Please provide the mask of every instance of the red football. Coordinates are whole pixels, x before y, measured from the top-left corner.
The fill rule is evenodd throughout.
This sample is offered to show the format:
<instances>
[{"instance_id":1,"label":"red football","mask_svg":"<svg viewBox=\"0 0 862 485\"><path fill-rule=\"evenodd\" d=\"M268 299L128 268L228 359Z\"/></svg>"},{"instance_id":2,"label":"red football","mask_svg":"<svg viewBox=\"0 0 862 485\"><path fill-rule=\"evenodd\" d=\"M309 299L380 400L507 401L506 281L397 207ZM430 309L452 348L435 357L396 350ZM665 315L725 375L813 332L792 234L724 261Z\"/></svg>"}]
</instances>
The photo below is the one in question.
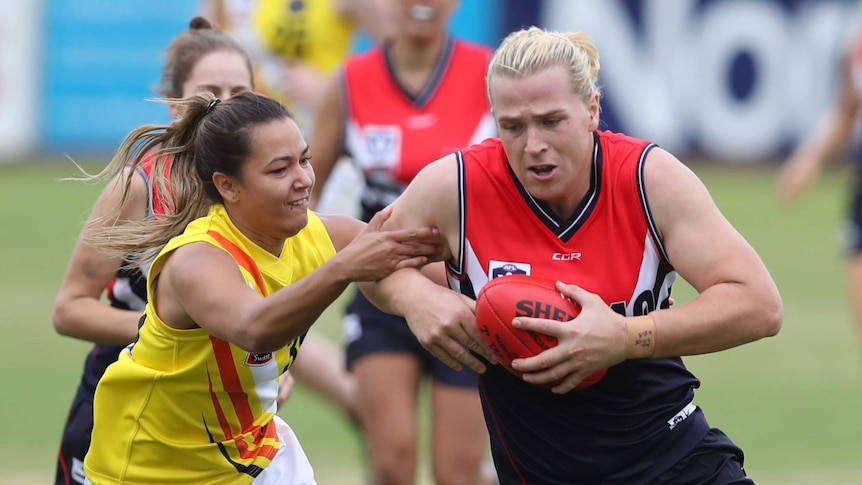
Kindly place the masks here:
<instances>
[{"instance_id":1,"label":"red football","mask_svg":"<svg viewBox=\"0 0 862 485\"><path fill-rule=\"evenodd\" d=\"M511 364L514 359L530 357L557 345L557 339L540 333L514 328L511 323L514 318L523 316L561 321L570 321L580 313L580 307L557 290L554 281L525 275L508 275L493 279L484 286L477 297L476 308L476 322L482 338L497 360L516 376L522 374L512 368ZM607 370L601 370L587 377L575 389L581 389L591 386L603 378ZM542 386L550 388L558 383L554 382Z\"/></svg>"}]
</instances>

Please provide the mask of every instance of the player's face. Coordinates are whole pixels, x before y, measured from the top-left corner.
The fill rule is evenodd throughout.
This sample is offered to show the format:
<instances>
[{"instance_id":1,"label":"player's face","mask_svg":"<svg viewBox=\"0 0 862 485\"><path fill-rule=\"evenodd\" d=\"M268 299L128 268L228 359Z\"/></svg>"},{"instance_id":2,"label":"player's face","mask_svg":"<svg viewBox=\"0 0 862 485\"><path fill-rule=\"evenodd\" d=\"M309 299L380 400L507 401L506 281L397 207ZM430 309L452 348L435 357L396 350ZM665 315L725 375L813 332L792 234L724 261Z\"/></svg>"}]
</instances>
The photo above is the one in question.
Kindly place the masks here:
<instances>
[{"instance_id":1,"label":"player's face","mask_svg":"<svg viewBox=\"0 0 862 485\"><path fill-rule=\"evenodd\" d=\"M309 148L295 122L287 117L253 127L249 134L253 150L244 162L240 178L229 178L229 190L222 190L226 206L236 224L256 242L262 241L276 244L297 233L307 225L308 217L309 197L315 178L310 161ZM220 190L224 188L217 180Z\"/></svg>"},{"instance_id":2,"label":"player's face","mask_svg":"<svg viewBox=\"0 0 862 485\"><path fill-rule=\"evenodd\" d=\"M500 137L511 167L519 180L532 196L546 202L562 217L569 217L589 187L592 161L593 133L598 127L598 94L586 100L572 91L567 70L561 66L554 66L534 74L520 78L495 75L491 78L491 102Z\"/></svg>"},{"instance_id":3,"label":"player's face","mask_svg":"<svg viewBox=\"0 0 862 485\"><path fill-rule=\"evenodd\" d=\"M244 92L252 91L252 77L245 59L241 54L231 50L225 50L212 52L202 57L192 69L188 78L183 85L183 98L197 93L208 91L213 93L219 98L223 100Z\"/></svg>"},{"instance_id":4,"label":"player's face","mask_svg":"<svg viewBox=\"0 0 862 485\"><path fill-rule=\"evenodd\" d=\"M395 0L396 7L395 14L399 32L412 40L430 42L444 37L448 31L449 20L457 2L456 0Z\"/></svg>"}]
</instances>

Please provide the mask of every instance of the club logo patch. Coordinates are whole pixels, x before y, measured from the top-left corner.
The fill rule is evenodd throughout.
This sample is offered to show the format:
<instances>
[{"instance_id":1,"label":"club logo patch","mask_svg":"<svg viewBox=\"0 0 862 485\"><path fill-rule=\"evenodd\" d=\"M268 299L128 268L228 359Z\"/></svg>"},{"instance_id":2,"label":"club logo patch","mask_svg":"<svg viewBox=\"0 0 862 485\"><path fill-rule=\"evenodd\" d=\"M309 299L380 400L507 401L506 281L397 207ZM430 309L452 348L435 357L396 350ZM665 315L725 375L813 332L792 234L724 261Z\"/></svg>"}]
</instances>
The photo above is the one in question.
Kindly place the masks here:
<instances>
[{"instance_id":1,"label":"club logo patch","mask_svg":"<svg viewBox=\"0 0 862 485\"><path fill-rule=\"evenodd\" d=\"M247 353L246 365L251 366L261 366L266 364L270 362L273 358L273 354L271 353Z\"/></svg>"}]
</instances>

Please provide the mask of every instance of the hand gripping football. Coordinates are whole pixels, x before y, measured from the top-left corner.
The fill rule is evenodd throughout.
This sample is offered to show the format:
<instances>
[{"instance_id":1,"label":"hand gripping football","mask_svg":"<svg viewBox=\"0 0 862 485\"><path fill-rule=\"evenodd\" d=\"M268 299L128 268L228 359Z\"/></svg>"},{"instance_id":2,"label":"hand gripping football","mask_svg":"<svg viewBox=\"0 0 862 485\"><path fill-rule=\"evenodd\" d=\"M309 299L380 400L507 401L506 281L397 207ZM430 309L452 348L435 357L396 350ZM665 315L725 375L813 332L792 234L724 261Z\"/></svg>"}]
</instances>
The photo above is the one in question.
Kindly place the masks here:
<instances>
[{"instance_id":1,"label":"hand gripping football","mask_svg":"<svg viewBox=\"0 0 862 485\"><path fill-rule=\"evenodd\" d=\"M484 286L477 297L476 308L476 321L482 339L498 361L514 374L520 377L522 373L512 368L511 364L514 359L530 357L557 345L557 339L547 335L512 327L512 320L517 317L543 318L560 321L570 321L580 313L580 307L557 290L554 281L525 275L509 275L493 279ZM591 386L603 378L607 370L600 370L584 379L575 389L581 389ZM542 385L548 388L554 387L559 381Z\"/></svg>"}]
</instances>

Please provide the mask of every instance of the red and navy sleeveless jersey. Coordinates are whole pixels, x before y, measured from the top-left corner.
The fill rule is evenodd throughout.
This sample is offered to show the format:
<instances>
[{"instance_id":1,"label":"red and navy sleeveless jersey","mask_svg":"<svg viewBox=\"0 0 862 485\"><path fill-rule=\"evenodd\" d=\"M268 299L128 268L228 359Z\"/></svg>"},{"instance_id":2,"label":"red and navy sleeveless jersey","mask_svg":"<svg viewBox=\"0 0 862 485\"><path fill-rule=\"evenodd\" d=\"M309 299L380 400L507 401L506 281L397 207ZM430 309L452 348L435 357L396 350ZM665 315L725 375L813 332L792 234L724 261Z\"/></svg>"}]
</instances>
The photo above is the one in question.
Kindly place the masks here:
<instances>
[{"instance_id":1,"label":"red and navy sleeveless jersey","mask_svg":"<svg viewBox=\"0 0 862 485\"><path fill-rule=\"evenodd\" d=\"M109 283L106 289L106 295L111 306L119 309L140 311L142 315L146 304L146 269L121 267ZM116 361L120 352L126 345L95 344L92 348L86 358L79 390L92 396L98 383L105 371L108 365ZM154 156L148 154L136 168L138 174L144 179L147 189L147 216L163 212L162 200L158 197L150 177L155 160Z\"/></svg>"},{"instance_id":2,"label":"red and navy sleeveless jersey","mask_svg":"<svg viewBox=\"0 0 862 485\"><path fill-rule=\"evenodd\" d=\"M383 46L350 58L343 67L340 80L345 110L345 133L344 148L364 174L366 182L361 198L366 214L371 214L391 203L423 167L435 160L496 134L496 127L491 115L485 89L485 76L491 53L487 47L459 40L448 39L430 80L421 93L414 95L400 85L392 69L388 47Z\"/></svg>"},{"instance_id":3,"label":"red and navy sleeveless jersey","mask_svg":"<svg viewBox=\"0 0 862 485\"><path fill-rule=\"evenodd\" d=\"M576 284L602 297L612 309L626 316L642 315L659 308L667 308L671 287L677 275L667 258L652 218L643 184L644 161L653 144L611 132L596 132L589 191L569 219L562 220L543 201L533 198L514 177L499 139L492 139L458 153L462 232L458 260L448 263L449 286L473 298L490 279L508 274L526 274ZM629 360L610 368L604 379L592 387L559 395L521 380L499 366L491 366L481 378L480 389L495 462L502 483L646 483L668 469L686 454L701 440L709 428L702 413L692 402L699 383L678 358Z\"/></svg>"}]
</instances>

